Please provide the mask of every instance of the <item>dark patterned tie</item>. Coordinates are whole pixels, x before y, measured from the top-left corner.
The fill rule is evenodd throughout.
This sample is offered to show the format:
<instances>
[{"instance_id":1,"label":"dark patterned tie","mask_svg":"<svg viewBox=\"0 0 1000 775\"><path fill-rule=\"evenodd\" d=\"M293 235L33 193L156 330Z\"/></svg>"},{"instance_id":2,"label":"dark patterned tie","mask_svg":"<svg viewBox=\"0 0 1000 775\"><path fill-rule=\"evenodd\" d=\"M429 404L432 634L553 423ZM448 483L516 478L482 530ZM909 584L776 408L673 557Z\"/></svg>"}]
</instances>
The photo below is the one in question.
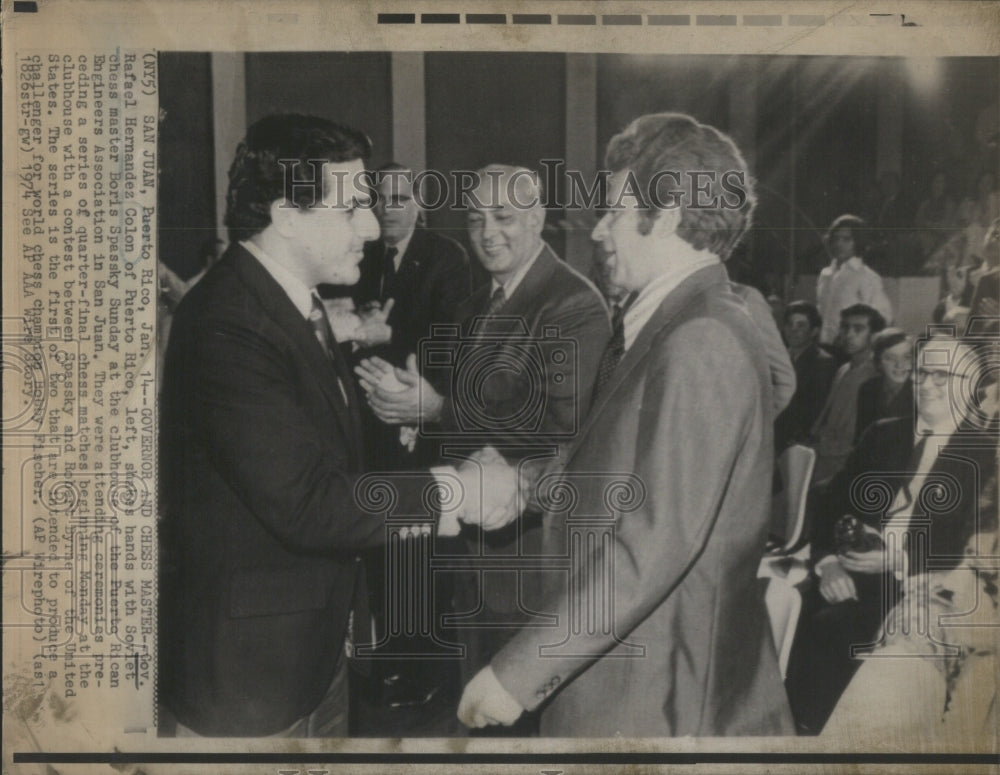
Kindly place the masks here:
<instances>
[{"instance_id":1,"label":"dark patterned tie","mask_svg":"<svg viewBox=\"0 0 1000 775\"><path fill-rule=\"evenodd\" d=\"M398 253L398 249L393 246L389 246L386 251L383 263L383 267L380 292L380 299L383 303L392 295L390 289L396 274L395 259Z\"/></svg>"},{"instance_id":2,"label":"dark patterned tie","mask_svg":"<svg viewBox=\"0 0 1000 775\"><path fill-rule=\"evenodd\" d=\"M593 392L592 403L595 403L609 381L625 352L624 327L624 315L634 299L636 294L630 294L626 299L613 305L611 322L612 326L612 336L599 364L597 378Z\"/></svg>"},{"instance_id":3,"label":"dark patterned tie","mask_svg":"<svg viewBox=\"0 0 1000 775\"><path fill-rule=\"evenodd\" d=\"M486 316L493 316L503 306L506 301L506 298L504 290L502 286L498 286L493 292L483 314Z\"/></svg>"},{"instance_id":4,"label":"dark patterned tie","mask_svg":"<svg viewBox=\"0 0 1000 775\"><path fill-rule=\"evenodd\" d=\"M338 385L346 403L351 403L346 385L350 385L350 376L335 338L323 304L317 295L313 294L312 299L312 308L308 320L318 340L327 356L331 361L338 376Z\"/></svg>"}]
</instances>

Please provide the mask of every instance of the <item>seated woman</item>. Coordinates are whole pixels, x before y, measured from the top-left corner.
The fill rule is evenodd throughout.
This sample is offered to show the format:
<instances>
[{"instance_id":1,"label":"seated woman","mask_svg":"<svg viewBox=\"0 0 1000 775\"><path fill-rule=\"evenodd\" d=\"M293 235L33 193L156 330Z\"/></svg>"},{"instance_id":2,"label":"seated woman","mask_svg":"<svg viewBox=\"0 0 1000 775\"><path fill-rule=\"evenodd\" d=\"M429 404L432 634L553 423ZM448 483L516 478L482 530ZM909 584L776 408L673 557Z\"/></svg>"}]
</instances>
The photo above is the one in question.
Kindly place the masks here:
<instances>
[{"instance_id":1,"label":"seated woman","mask_svg":"<svg viewBox=\"0 0 1000 775\"><path fill-rule=\"evenodd\" d=\"M931 559L937 569L952 567L962 558L966 544L977 531L977 502L980 483L997 468L997 424L991 406L981 399L954 401L955 396L973 397L992 376L985 368L986 352L951 338L935 337L923 342L917 361L917 423L911 417L878 421L866 431L845 465L813 503L812 556L817 585L807 592L785 683L800 734L818 734L861 662L859 658L877 645L877 634L886 614L902 598L908 578L923 573Z\"/></svg>"},{"instance_id":2,"label":"seated woman","mask_svg":"<svg viewBox=\"0 0 1000 775\"><path fill-rule=\"evenodd\" d=\"M855 446L864 432L877 420L895 417L913 418L913 386L911 377L913 352L913 339L899 328L887 328L875 335L872 341L873 359L879 375L863 383L859 388L855 437Z\"/></svg>"},{"instance_id":3,"label":"seated woman","mask_svg":"<svg viewBox=\"0 0 1000 775\"><path fill-rule=\"evenodd\" d=\"M929 751L947 744L969 751L993 744L998 724L997 674L1000 667L1000 620L996 566L987 560L998 556L996 477L986 486L979 507L980 530L972 536L961 561L953 570L936 571L911 577L906 584L905 598L927 601L925 605L896 605L884 622L882 642L853 678L823 730L823 735L851 741L866 751L888 740L903 740L911 751L914 744Z\"/></svg>"},{"instance_id":4,"label":"seated woman","mask_svg":"<svg viewBox=\"0 0 1000 775\"><path fill-rule=\"evenodd\" d=\"M937 304L932 313L932 321L936 324L954 324L959 331L964 327L964 323L968 316L974 288L969 275L975 265L973 261L975 257L967 257L960 253L942 268L943 280L947 291Z\"/></svg>"}]
</instances>

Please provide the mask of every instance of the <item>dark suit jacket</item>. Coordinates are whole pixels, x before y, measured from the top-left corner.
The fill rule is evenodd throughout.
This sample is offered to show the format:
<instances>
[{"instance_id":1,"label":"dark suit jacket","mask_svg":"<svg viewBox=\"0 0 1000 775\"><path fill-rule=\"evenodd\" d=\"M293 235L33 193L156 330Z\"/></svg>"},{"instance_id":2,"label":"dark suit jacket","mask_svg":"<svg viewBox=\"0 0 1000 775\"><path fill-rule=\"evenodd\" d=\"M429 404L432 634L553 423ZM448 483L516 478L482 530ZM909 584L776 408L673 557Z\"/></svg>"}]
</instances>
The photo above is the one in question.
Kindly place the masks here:
<instances>
[{"instance_id":1,"label":"dark suit jacket","mask_svg":"<svg viewBox=\"0 0 1000 775\"><path fill-rule=\"evenodd\" d=\"M419 340L430 334L432 325L453 322L459 305L471 293L471 276L468 258L463 248L455 241L424 228L416 228L395 274L382 286L386 245L381 239L366 244L364 257L360 265L361 279L353 289L352 296L357 306L375 300L383 302L389 298L394 299L394 306L387 321L392 329L392 341L388 348L380 348L379 355L402 367L408 354L417 352Z\"/></svg>"},{"instance_id":2,"label":"dark suit jacket","mask_svg":"<svg viewBox=\"0 0 1000 775\"><path fill-rule=\"evenodd\" d=\"M914 419L909 417L881 420L868 429L842 469L828 484L825 499L812 530L812 553L816 560L835 552L834 525L843 514L852 514L871 527L881 530L885 516L901 487L910 483L919 461L915 447ZM954 567L962 558L964 550L978 523L978 501L984 480L996 472L997 436L995 432L965 430L952 436L940 452L929 473L918 484L919 490L910 494L918 502L911 528L925 523L929 531L928 554L938 570ZM911 568L920 568L923 561L910 555ZM926 444L944 444L942 437L928 437Z\"/></svg>"},{"instance_id":3,"label":"dark suit jacket","mask_svg":"<svg viewBox=\"0 0 1000 775\"><path fill-rule=\"evenodd\" d=\"M775 444L778 452L792 444L802 441L808 437L813 425L823 409L838 366L836 359L815 345L812 345L801 353L794 363L796 378L796 390L790 403L775 421Z\"/></svg>"},{"instance_id":4,"label":"dark suit jacket","mask_svg":"<svg viewBox=\"0 0 1000 775\"><path fill-rule=\"evenodd\" d=\"M724 266L716 265L695 272L667 296L633 343L589 413L556 481L567 486L554 492L544 524L543 556L552 563L531 608L557 617L557 627L524 628L491 660L502 685L528 710L542 706L541 734L560 736L695 736L791 734L792 726L763 601L756 577L766 540L773 459L771 379L762 338L741 300L731 290ZM589 541L587 531L608 534Z\"/></svg>"},{"instance_id":5,"label":"dark suit jacket","mask_svg":"<svg viewBox=\"0 0 1000 775\"><path fill-rule=\"evenodd\" d=\"M486 284L459 306L462 337L456 349L455 367L435 373L436 386L445 397L440 441L475 448L489 443L499 448L513 465L535 455L549 456L572 439L587 411L600 359L612 332L604 301L593 285L563 261L546 245L497 316L485 320L482 316L491 295L491 284ZM471 527L463 530L466 552L507 555L534 551L537 540L537 514L497 531L483 532ZM483 600L489 614L515 615L517 607L517 579L511 574L496 575L484 585ZM464 596L477 590L477 584L464 584L455 592L459 609L477 605ZM510 631L492 630L494 639L505 637Z\"/></svg>"},{"instance_id":6,"label":"dark suit jacket","mask_svg":"<svg viewBox=\"0 0 1000 775\"><path fill-rule=\"evenodd\" d=\"M879 375L863 383L859 389L858 398L855 443L859 441L865 431L874 423L879 420L891 418L909 418L912 422L914 418L914 387L911 379L907 379L886 407L882 407L882 383L883 377Z\"/></svg>"},{"instance_id":7,"label":"dark suit jacket","mask_svg":"<svg viewBox=\"0 0 1000 775\"><path fill-rule=\"evenodd\" d=\"M430 375L445 399L441 426L453 439L494 444L560 444L573 436L587 410L600 359L612 332L605 302L591 282L558 258L547 244L498 314L486 320L483 316L491 295L491 283L485 284L459 306L456 313L462 335L455 368L434 370Z\"/></svg>"},{"instance_id":8,"label":"dark suit jacket","mask_svg":"<svg viewBox=\"0 0 1000 775\"><path fill-rule=\"evenodd\" d=\"M333 363L320 345L312 328L259 261L236 244L186 296L175 314L167 356L162 410L161 486L164 497L160 643L163 650L161 696L182 723L205 735L266 735L280 731L313 710L325 692L341 658L358 568L357 550L384 541L384 522L357 507L354 490L363 459L357 397L342 358ZM336 382L339 374L350 399L346 402Z\"/></svg>"}]
</instances>

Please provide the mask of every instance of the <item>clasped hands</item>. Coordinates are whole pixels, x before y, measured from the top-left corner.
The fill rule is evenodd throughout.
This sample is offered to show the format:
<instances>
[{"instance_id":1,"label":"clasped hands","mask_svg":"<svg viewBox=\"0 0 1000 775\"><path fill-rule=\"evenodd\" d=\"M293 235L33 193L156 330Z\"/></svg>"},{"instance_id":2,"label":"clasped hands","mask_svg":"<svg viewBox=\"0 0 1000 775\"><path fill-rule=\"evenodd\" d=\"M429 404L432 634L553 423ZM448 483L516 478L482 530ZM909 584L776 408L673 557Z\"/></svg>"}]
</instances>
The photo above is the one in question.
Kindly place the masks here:
<instances>
[{"instance_id":1,"label":"clasped hands","mask_svg":"<svg viewBox=\"0 0 1000 775\"><path fill-rule=\"evenodd\" d=\"M461 522L478 526L484 530L497 530L511 523L520 515L522 504L518 473L493 446L488 446L475 452L457 468L449 466L436 467L431 469L440 484L455 494L455 498L445 500L438 526L438 535L449 536L459 535ZM457 492L450 486L456 479L458 484Z\"/></svg>"}]
</instances>

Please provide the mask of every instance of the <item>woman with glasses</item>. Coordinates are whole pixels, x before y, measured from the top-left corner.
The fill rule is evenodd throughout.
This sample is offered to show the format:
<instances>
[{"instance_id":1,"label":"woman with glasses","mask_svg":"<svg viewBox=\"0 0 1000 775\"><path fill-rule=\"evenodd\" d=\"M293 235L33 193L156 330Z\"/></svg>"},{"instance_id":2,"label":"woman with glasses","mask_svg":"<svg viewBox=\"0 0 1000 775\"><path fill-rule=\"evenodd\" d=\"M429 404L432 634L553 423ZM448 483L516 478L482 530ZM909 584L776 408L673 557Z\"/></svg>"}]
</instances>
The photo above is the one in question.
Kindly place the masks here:
<instances>
[{"instance_id":1,"label":"woman with glasses","mask_svg":"<svg viewBox=\"0 0 1000 775\"><path fill-rule=\"evenodd\" d=\"M870 425L881 419L913 416L913 387L912 378L913 339L899 328L887 328L875 335L872 341L873 359L879 374L863 383L859 389L855 441L855 445Z\"/></svg>"}]
</instances>

